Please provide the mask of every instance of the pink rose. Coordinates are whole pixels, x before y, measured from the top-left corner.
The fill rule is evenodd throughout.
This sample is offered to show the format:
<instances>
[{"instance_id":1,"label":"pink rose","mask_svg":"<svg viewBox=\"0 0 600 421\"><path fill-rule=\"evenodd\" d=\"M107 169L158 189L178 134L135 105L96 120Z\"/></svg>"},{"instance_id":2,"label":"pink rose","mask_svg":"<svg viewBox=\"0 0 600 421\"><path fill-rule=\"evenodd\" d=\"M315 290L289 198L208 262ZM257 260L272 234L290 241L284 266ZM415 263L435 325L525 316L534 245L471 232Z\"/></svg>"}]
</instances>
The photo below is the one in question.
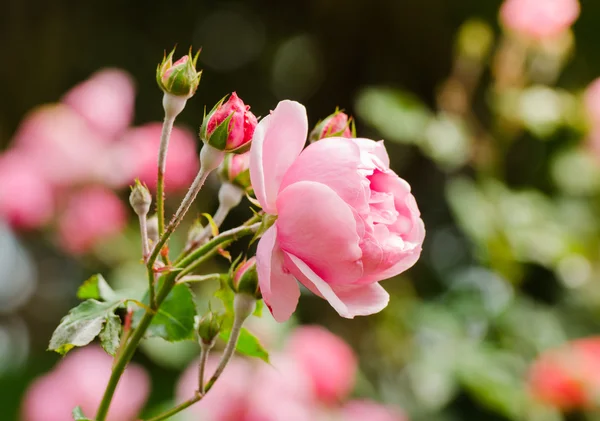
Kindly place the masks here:
<instances>
[{"instance_id":1,"label":"pink rose","mask_svg":"<svg viewBox=\"0 0 600 421\"><path fill-rule=\"evenodd\" d=\"M89 79L77 85L65 94L62 101L79 114L89 124L90 128L104 136L105 140L111 141L127 129L133 120L135 92L133 80L129 74L124 71L116 69L104 69L92 75Z\"/></svg>"},{"instance_id":2,"label":"pink rose","mask_svg":"<svg viewBox=\"0 0 600 421\"><path fill-rule=\"evenodd\" d=\"M409 268L419 259L425 232L418 207L407 182L397 176L389 167L389 159L383 143L365 139L330 138L313 143L303 151L308 131L308 125L305 108L301 104L291 101L282 101L273 112L258 124L252 143L250 168L252 184L257 198L266 213L277 216L277 222L265 232L258 245L257 262L261 292L276 320L284 321L295 311L300 292L296 279L316 294L326 299L341 316L348 318L376 313L386 307L390 295L378 284L380 280L397 275Z\"/></svg>"},{"instance_id":3,"label":"pink rose","mask_svg":"<svg viewBox=\"0 0 600 421\"><path fill-rule=\"evenodd\" d=\"M106 175L105 179L110 181L110 185L120 187L131 184L137 177L151 189L156 188L158 152L162 127L161 123L149 123L142 126L133 128L128 130L113 151L113 158L109 161L104 169ZM196 150L196 143L193 134L186 130L175 127L171 135L166 165L165 184L166 191L170 192L187 188L193 180L198 170L198 154Z\"/></svg>"},{"instance_id":4,"label":"pink rose","mask_svg":"<svg viewBox=\"0 0 600 421\"><path fill-rule=\"evenodd\" d=\"M356 357L349 345L340 338L324 328L317 326L303 326L294 330L288 342L288 352L291 358L298 363L304 372L308 374L312 384L315 395L322 402L332 404L340 401L349 395L354 386L357 364Z\"/></svg>"},{"instance_id":5,"label":"pink rose","mask_svg":"<svg viewBox=\"0 0 600 421\"><path fill-rule=\"evenodd\" d=\"M22 409L22 421L63 421L72 419L71 413L74 407L81 406L83 411L86 416L93 418L100 402L111 372L112 358L100 348L95 346L88 346L71 352L49 373L33 382L25 393ZM130 421L134 420L143 407L149 394L150 388L150 381L148 376L142 368L135 364L129 364L117 388L108 417L108 421Z\"/></svg>"},{"instance_id":6,"label":"pink rose","mask_svg":"<svg viewBox=\"0 0 600 421\"><path fill-rule=\"evenodd\" d=\"M355 400L347 403L342 409L342 416L340 419L344 421L362 421L366 420L371 421L407 421L407 419L401 412L394 408L384 406L377 403L365 400Z\"/></svg>"},{"instance_id":7,"label":"pink rose","mask_svg":"<svg viewBox=\"0 0 600 421\"><path fill-rule=\"evenodd\" d=\"M256 117L234 91L225 103L219 103L206 117L200 130L201 137L205 142L219 150L237 153L242 153L248 150L247 148L252 139L257 122ZM219 133L216 129L229 118L230 119L227 128L227 132Z\"/></svg>"},{"instance_id":8,"label":"pink rose","mask_svg":"<svg viewBox=\"0 0 600 421\"><path fill-rule=\"evenodd\" d=\"M527 37L539 40L555 37L572 26L580 14L580 6L578 0L505 0L500 9L500 20L508 29Z\"/></svg>"},{"instance_id":9,"label":"pink rose","mask_svg":"<svg viewBox=\"0 0 600 421\"><path fill-rule=\"evenodd\" d=\"M101 241L121 232L126 223L126 214L123 204L113 192L101 187L91 187L74 194L70 197L66 207L58 222L58 229L61 245L67 251L74 254L84 253Z\"/></svg>"},{"instance_id":10,"label":"pink rose","mask_svg":"<svg viewBox=\"0 0 600 421\"><path fill-rule=\"evenodd\" d=\"M11 225L18 228L37 228L48 222L53 215L55 198L53 189L46 181L38 166L29 160L25 154L17 151L11 151L0 156L0 218L5 220Z\"/></svg>"}]
</instances>

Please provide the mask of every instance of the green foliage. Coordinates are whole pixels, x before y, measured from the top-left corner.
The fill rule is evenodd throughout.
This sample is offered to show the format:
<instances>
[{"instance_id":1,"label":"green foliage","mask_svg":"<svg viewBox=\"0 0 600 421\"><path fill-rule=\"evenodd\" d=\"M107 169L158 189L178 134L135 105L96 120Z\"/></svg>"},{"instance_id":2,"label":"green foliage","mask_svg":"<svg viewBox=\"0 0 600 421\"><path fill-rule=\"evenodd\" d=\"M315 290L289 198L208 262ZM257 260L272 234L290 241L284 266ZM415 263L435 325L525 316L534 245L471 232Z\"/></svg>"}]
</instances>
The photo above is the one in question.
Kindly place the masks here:
<instances>
[{"instance_id":1,"label":"green foliage","mask_svg":"<svg viewBox=\"0 0 600 421\"><path fill-rule=\"evenodd\" d=\"M196 315L196 310L193 296L188 286L184 284L177 284L170 292L165 299L154 317L147 331L148 337L159 337L169 341L176 341L194 339L194 318ZM146 310L141 308L134 312L133 325L136 326L139 322ZM149 301L148 293L143 298L142 302L147 305Z\"/></svg>"},{"instance_id":2,"label":"green foliage","mask_svg":"<svg viewBox=\"0 0 600 421\"><path fill-rule=\"evenodd\" d=\"M112 301L116 299L116 294L108 284L101 274L95 274L85 281L79 288L77 292L77 297L82 300L93 299L107 301Z\"/></svg>"}]
</instances>

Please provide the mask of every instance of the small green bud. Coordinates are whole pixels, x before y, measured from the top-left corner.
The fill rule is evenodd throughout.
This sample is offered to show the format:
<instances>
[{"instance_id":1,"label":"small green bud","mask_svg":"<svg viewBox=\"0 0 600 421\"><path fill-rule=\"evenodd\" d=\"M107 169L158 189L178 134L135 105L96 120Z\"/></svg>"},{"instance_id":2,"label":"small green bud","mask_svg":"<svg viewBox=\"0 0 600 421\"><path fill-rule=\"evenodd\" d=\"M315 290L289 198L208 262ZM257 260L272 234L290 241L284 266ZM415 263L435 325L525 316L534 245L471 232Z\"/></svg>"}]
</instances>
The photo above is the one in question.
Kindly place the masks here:
<instances>
[{"instance_id":1,"label":"small green bud","mask_svg":"<svg viewBox=\"0 0 600 421\"><path fill-rule=\"evenodd\" d=\"M218 314L211 311L201 318L198 324L198 335L202 343L209 346L213 346L215 341L221 330L224 318L222 314Z\"/></svg>"},{"instance_id":2,"label":"small green bud","mask_svg":"<svg viewBox=\"0 0 600 421\"><path fill-rule=\"evenodd\" d=\"M141 183L137 178L135 184L131 187L131 191L129 199L130 204L133 209L138 216L144 216L148 214L152 201L152 197L146 185Z\"/></svg>"},{"instance_id":3,"label":"small green bud","mask_svg":"<svg viewBox=\"0 0 600 421\"><path fill-rule=\"evenodd\" d=\"M200 50L192 57L191 48L189 53L173 63L173 56L175 49L170 53L164 57L162 63L158 66L156 76L157 82L159 86L165 93L186 98L189 98L194 95L198 87L202 73L196 70L196 65Z\"/></svg>"},{"instance_id":4,"label":"small green bud","mask_svg":"<svg viewBox=\"0 0 600 421\"><path fill-rule=\"evenodd\" d=\"M253 257L246 261L243 261L238 265L235 268L230 274L229 279L230 286L236 294L243 293L250 295L256 299L262 298L259 286L256 264L256 258Z\"/></svg>"}]
</instances>

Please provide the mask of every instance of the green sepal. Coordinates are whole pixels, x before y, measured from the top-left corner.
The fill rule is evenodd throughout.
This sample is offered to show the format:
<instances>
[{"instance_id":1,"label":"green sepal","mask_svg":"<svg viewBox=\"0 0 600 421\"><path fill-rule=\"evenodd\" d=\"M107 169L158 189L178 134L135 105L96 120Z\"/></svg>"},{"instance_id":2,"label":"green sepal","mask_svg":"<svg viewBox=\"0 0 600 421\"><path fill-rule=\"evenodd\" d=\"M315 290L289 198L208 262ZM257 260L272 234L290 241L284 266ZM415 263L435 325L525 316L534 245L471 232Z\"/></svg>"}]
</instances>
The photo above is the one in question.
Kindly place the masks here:
<instances>
[{"instance_id":1,"label":"green sepal","mask_svg":"<svg viewBox=\"0 0 600 421\"><path fill-rule=\"evenodd\" d=\"M203 142L207 142L207 129L208 123L211 118L214 114L222 105L225 101L228 95L226 95L218 101L207 115L206 112L206 107L204 111L204 116L202 124L200 128L199 137Z\"/></svg>"},{"instance_id":2,"label":"green sepal","mask_svg":"<svg viewBox=\"0 0 600 421\"><path fill-rule=\"evenodd\" d=\"M226 150L227 145L227 141L229 137L230 130L229 129L230 122L235 112L231 112L223 122L217 126L213 132L208 138L207 143L214 148L222 151Z\"/></svg>"}]
</instances>

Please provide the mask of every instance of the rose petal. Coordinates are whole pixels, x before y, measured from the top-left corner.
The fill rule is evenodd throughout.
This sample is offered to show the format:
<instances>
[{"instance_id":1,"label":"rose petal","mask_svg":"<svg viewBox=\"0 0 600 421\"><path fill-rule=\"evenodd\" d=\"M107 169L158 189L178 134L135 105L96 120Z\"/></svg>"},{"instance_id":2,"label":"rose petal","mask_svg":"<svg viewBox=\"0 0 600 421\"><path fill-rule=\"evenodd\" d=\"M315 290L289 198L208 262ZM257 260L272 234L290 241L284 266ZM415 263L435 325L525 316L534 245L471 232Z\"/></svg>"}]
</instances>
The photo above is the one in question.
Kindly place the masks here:
<instances>
[{"instance_id":1,"label":"rose petal","mask_svg":"<svg viewBox=\"0 0 600 421\"><path fill-rule=\"evenodd\" d=\"M320 293L342 317L351 319L357 316L374 314L384 309L387 305L389 301L389 294L378 283L374 283L365 285L330 285L320 277L301 259L289 253L286 253L290 260L295 266L289 268L302 284L306 284L308 289L316 288Z\"/></svg>"},{"instance_id":2,"label":"rose petal","mask_svg":"<svg viewBox=\"0 0 600 421\"><path fill-rule=\"evenodd\" d=\"M275 203L281 182L285 173L300 153L306 141L308 130L308 122L304 106L296 102L287 100L280 102L273 112L262 120L256 127L251 147L250 170L252 184L257 198L259 202L265 211L272 214L276 213Z\"/></svg>"},{"instance_id":3,"label":"rose petal","mask_svg":"<svg viewBox=\"0 0 600 421\"><path fill-rule=\"evenodd\" d=\"M263 298L269 308L275 319L279 322L287 321L296 308L300 294L299 287L295 278L284 270L284 256L282 251L277 243L277 225L274 225L265 232L259 242L256 255L257 269L259 280L259 284Z\"/></svg>"},{"instance_id":4,"label":"rose petal","mask_svg":"<svg viewBox=\"0 0 600 421\"><path fill-rule=\"evenodd\" d=\"M323 184L311 181L302 181L289 186L278 195L277 206L279 217L277 222L278 241L282 249L298 257L308 264L319 276L331 283L351 283L362 276L361 251L359 244L360 237L357 233L357 226L352 209L329 187Z\"/></svg>"}]
</instances>

